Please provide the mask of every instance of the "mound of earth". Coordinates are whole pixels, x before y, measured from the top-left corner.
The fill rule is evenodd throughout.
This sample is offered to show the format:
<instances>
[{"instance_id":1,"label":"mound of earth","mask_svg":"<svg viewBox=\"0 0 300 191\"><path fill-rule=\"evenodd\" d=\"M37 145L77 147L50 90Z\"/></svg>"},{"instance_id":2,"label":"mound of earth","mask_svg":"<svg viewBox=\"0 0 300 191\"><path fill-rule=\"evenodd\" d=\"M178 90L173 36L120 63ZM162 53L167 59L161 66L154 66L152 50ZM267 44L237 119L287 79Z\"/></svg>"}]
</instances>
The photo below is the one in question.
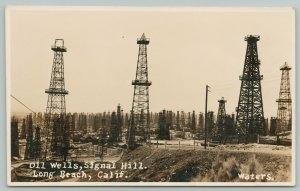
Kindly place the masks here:
<instances>
[{"instance_id":1,"label":"mound of earth","mask_svg":"<svg viewBox=\"0 0 300 191\"><path fill-rule=\"evenodd\" d=\"M148 146L142 146L130 152L125 153L121 159L115 164L120 167L122 163L126 163L141 162L144 167L143 169L126 169L125 171L126 176L115 178L99 178L97 175L100 171L90 170L89 172L92 176L91 182L176 182L233 182L240 181L244 182L255 181L266 182L264 181L279 182L291 181L291 155L278 154L270 152L259 153L257 152L245 152L241 150L238 152L224 149L200 150L169 150L153 148ZM101 169L105 173L109 173L111 169ZM80 181L87 181L81 179Z\"/></svg>"}]
</instances>

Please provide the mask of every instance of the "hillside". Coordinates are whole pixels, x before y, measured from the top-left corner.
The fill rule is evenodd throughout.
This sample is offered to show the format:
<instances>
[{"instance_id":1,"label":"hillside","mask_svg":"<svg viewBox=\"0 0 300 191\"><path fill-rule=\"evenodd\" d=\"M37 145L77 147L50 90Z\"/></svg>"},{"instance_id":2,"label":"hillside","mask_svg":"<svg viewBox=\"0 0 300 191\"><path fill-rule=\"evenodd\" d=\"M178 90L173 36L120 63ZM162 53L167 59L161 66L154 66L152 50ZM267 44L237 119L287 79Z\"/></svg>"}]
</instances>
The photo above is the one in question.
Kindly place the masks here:
<instances>
[{"instance_id":1,"label":"hillside","mask_svg":"<svg viewBox=\"0 0 300 191\"><path fill-rule=\"evenodd\" d=\"M89 171L93 178L89 181L96 182L100 181L119 182L191 182L217 182L240 181L262 181L281 182L290 181L291 169L291 154L284 154L286 153L290 153L290 150L283 147L269 148L270 152L265 152L266 148L263 152L257 152L258 149L239 149L239 151L232 149L216 148L208 150L168 150L152 148L148 146L142 146L128 153L124 153L122 158L115 165L120 167L122 163L141 162L144 167L143 169L126 169L125 176L121 178L99 178L97 175L100 171L90 170ZM112 171L108 169L103 169L103 173ZM82 179L78 181L87 181ZM254 179L251 175L256 176ZM243 174L243 178L239 177Z\"/></svg>"}]
</instances>

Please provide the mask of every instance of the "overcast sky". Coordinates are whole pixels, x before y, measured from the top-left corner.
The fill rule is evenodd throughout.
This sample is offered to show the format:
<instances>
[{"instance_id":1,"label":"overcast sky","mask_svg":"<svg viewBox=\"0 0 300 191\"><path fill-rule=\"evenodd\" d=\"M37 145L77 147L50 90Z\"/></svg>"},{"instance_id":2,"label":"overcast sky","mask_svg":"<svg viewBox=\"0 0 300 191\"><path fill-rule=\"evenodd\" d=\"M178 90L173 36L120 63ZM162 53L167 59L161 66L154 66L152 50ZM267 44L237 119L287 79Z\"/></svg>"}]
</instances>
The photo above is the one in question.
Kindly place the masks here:
<instances>
[{"instance_id":1,"label":"overcast sky","mask_svg":"<svg viewBox=\"0 0 300 191\"><path fill-rule=\"evenodd\" d=\"M234 112L238 102L240 83L239 76L242 75L247 43L243 40L246 35L261 35L258 44L258 54L261 61L262 89L265 117L276 116L279 91L281 74L280 67L286 61L292 67L291 78L292 90L294 94L295 22L295 15L294 10L287 8L218 9L214 8L109 8L61 8L53 9L38 7L28 9L20 8L10 8L7 12L7 63L10 68L10 81L7 88L11 88L11 94L21 100L34 111L46 111L47 95L43 92L49 87L52 63L54 54L51 48L56 38L63 38L68 52L64 53L65 73L65 85L70 94L66 96L67 112L99 112L116 110L116 106L120 103L126 113L131 109L133 91L132 80L134 80L138 54L138 46L135 41L144 33L150 40L148 47L148 57L149 79L153 83L150 87L150 110L156 112L164 109L203 112L205 100L205 84L212 86L209 95L208 109L217 112L218 104L217 100L224 96L227 101L226 108L228 113ZM12 112L28 112L28 110L14 100L10 100Z\"/></svg>"}]
</instances>

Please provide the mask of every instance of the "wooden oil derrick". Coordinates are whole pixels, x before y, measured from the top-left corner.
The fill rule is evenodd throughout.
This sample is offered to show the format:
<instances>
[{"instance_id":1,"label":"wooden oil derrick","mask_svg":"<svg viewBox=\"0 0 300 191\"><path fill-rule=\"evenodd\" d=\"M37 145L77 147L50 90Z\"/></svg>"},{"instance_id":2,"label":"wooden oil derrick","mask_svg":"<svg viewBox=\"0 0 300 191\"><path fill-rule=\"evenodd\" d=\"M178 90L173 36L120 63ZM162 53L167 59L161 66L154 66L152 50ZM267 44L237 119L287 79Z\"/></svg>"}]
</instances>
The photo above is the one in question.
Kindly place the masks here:
<instances>
[{"instance_id":1,"label":"wooden oil derrick","mask_svg":"<svg viewBox=\"0 0 300 191\"><path fill-rule=\"evenodd\" d=\"M264 127L264 115L262 95L261 86L261 81L264 77L260 73L260 61L258 58L257 43L260 39L260 37L251 35L245 37L245 41L247 41L247 47L244 66L243 73L241 77L240 75L241 85L238 106L236 109L237 113L236 118L236 132L239 137L239 142L249 143L257 141L257 136L266 134Z\"/></svg>"},{"instance_id":2,"label":"wooden oil derrick","mask_svg":"<svg viewBox=\"0 0 300 191\"><path fill-rule=\"evenodd\" d=\"M47 130L46 136L45 153L44 158L47 159L47 153L51 152L51 159L59 159L66 160L66 154L68 149L68 145L65 141L70 139L65 136L69 136L68 132L63 132L67 129L66 114L66 106L65 97L69 92L65 88L64 62L64 53L67 52L67 48L64 45L64 39L55 39L55 42L51 49L54 53L50 83L49 88L44 91L48 96L46 111L45 120L45 126ZM50 142L50 148L48 145Z\"/></svg>"},{"instance_id":3,"label":"wooden oil derrick","mask_svg":"<svg viewBox=\"0 0 300 191\"><path fill-rule=\"evenodd\" d=\"M26 120L27 124L26 122L27 127L26 142L26 146L24 159L27 160L33 159L34 157L34 150L33 133L33 127L32 116L31 114L27 116Z\"/></svg>"},{"instance_id":4,"label":"wooden oil derrick","mask_svg":"<svg viewBox=\"0 0 300 191\"><path fill-rule=\"evenodd\" d=\"M157 139L164 140L170 140L170 123L167 122L166 110L161 111L163 112L159 112L158 130L158 132Z\"/></svg>"},{"instance_id":5,"label":"wooden oil derrick","mask_svg":"<svg viewBox=\"0 0 300 191\"><path fill-rule=\"evenodd\" d=\"M201 111L198 116L198 120L196 132L196 138L199 139L203 139L204 137L203 138L204 130L204 115Z\"/></svg>"},{"instance_id":6,"label":"wooden oil derrick","mask_svg":"<svg viewBox=\"0 0 300 191\"><path fill-rule=\"evenodd\" d=\"M280 69L282 72L280 87L279 97L280 98L275 101L278 103L277 120L278 119L276 131L276 135L282 133L286 131L291 131L292 125L292 103L290 85L290 80L289 73L291 69L291 67L289 67L286 61L285 63Z\"/></svg>"},{"instance_id":7,"label":"wooden oil derrick","mask_svg":"<svg viewBox=\"0 0 300 191\"><path fill-rule=\"evenodd\" d=\"M226 121L226 112L225 103L228 101L226 101L223 96L219 101L218 99L219 104L217 117L216 126L217 133L215 138L219 141L221 142L224 138L225 137Z\"/></svg>"},{"instance_id":8,"label":"wooden oil derrick","mask_svg":"<svg viewBox=\"0 0 300 191\"><path fill-rule=\"evenodd\" d=\"M11 159L13 159L13 157L18 157L19 159L19 139L18 124L18 120L14 117L12 117L11 120Z\"/></svg>"},{"instance_id":9,"label":"wooden oil derrick","mask_svg":"<svg viewBox=\"0 0 300 191\"><path fill-rule=\"evenodd\" d=\"M123 121L123 116L122 114L123 110L121 108L120 103L117 107L117 116L115 117L117 117L116 121L117 119L116 130L116 142L120 142L122 139L122 127L124 122Z\"/></svg>"},{"instance_id":10,"label":"wooden oil derrick","mask_svg":"<svg viewBox=\"0 0 300 191\"><path fill-rule=\"evenodd\" d=\"M26 123L26 119L24 118L22 119L22 123L21 130L20 139L26 139L26 134L27 130L26 127L27 129Z\"/></svg>"},{"instance_id":11,"label":"wooden oil derrick","mask_svg":"<svg viewBox=\"0 0 300 191\"><path fill-rule=\"evenodd\" d=\"M211 139L212 138L215 136L216 132L214 120L214 112L212 111L208 111L207 114L207 121L206 119L207 127L207 137Z\"/></svg>"},{"instance_id":12,"label":"wooden oil derrick","mask_svg":"<svg viewBox=\"0 0 300 191\"><path fill-rule=\"evenodd\" d=\"M34 145L34 152L33 150L34 154L32 155L34 155L34 159L36 160L41 158L41 134L40 130L41 130L39 126L38 125L35 129L35 135L33 143Z\"/></svg>"},{"instance_id":13,"label":"wooden oil derrick","mask_svg":"<svg viewBox=\"0 0 300 191\"><path fill-rule=\"evenodd\" d=\"M196 132L196 120L195 111L192 112L191 123L191 131L194 136L195 136Z\"/></svg>"},{"instance_id":14,"label":"wooden oil derrick","mask_svg":"<svg viewBox=\"0 0 300 191\"><path fill-rule=\"evenodd\" d=\"M151 86L152 82L148 80L148 71L147 50L147 46L150 42L148 38L147 39L144 33L141 38L137 39L137 43L139 46L138 60L137 63L135 80L132 81L132 85L134 86L134 92L131 113L130 120L130 125L128 130L129 134L127 142L128 149L134 149L136 144L135 136L138 136L142 142L146 142L150 138L149 133L149 127L150 123L149 118L149 86Z\"/></svg>"},{"instance_id":15,"label":"wooden oil derrick","mask_svg":"<svg viewBox=\"0 0 300 191\"><path fill-rule=\"evenodd\" d=\"M180 121L180 115L179 111L177 111L176 118L176 131L180 131L181 130Z\"/></svg>"}]
</instances>

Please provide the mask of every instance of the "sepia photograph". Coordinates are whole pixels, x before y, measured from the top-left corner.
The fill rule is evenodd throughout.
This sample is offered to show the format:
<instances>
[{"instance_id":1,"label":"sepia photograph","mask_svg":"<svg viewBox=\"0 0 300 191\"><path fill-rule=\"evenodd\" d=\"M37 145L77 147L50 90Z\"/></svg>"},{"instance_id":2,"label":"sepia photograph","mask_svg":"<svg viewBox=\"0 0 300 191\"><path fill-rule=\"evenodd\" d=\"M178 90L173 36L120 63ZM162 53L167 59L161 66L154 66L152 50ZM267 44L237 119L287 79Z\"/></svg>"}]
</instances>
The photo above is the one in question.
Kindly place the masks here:
<instances>
[{"instance_id":1,"label":"sepia photograph","mask_svg":"<svg viewBox=\"0 0 300 191\"><path fill-rule=\"evenodd\" d=\"M214 8L208 7L104 7L64 6L8 6L5 11L6 38L7 146L7 182L9 186L295 186L295 9L291 7L261 8L256 7Z\"/></svg>"}]
</instances>

